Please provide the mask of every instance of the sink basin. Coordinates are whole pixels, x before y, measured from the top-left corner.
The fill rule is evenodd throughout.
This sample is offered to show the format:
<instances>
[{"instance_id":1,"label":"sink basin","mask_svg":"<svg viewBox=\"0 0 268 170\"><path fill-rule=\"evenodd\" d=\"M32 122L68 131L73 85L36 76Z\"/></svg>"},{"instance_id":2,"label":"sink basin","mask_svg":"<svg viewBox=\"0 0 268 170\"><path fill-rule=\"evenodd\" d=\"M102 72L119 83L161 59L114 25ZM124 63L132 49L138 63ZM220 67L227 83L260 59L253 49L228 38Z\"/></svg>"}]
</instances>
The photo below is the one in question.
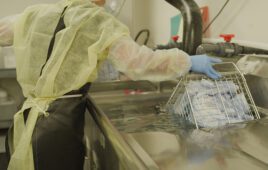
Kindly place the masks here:
<instances>
[{"instance_id":1,"label":"sink basin","mask_svg":"<svg viewBox=\"0 0 268 170\"><path fill-rule=\"evenodd\" d=\"M243 74L245 74L245 77L253 98L257 106L261 107L262 108L268 109L268 98L267 94L268 86L268 56L266 55L248 55L238 60L237 65Z\"/></svg>"},{"instance_id":2,"label":"sink basin","mask_svg":"<svg viewBox=\"0 0 268 170\"><path fill-rule=\"evenodd\" d=\"M262 73L264 68L257 72L256 70L254 75L245 75L250 90L260 113L262 119L249 122L240 123L226 127L217 129L209 129L197 130L194 128L186 128L180 124L174 116L165 112L165 105L178 82L176 81L169 81L157 83L152 83L145 81L109 82L105 83L94 83L91 89L90 94L96 106L95 110L93 109L91 114L98 127L100 130L94 130L91 134L99 132L103 135L96 135L95 143L100 143L91 146L93 151L93 158L99 157L99 166L104 164L110 168L101 167L101 169L135 169L192 170L231 170L240 168L244 170L259 170L268 169L268 99L267 95L268 89L268 80ZM229 71L227 67L221 71ZM106 147L98 147L104 143Z\"/></svg>"},{"instance_id":3,"label":"sink basin","mask_svg":"<svg viewBox=\"0 0 268 170\"><path fill-rule=\"evenodd\" d=\"M130 140L134 140L139 143L146 153L150 156L160 169L167 170L178 170L176 169L185 170L214 170L229 169L231 170L240 168L248 170L257 169L268 169L268 143L267 145L268 136L265 131L268 127L267 122L263 124L254 124L234 129L231 129L208 132L198 130L192 131L181 131L178 135L162 132L146 132L127 134L132 137ZM137 148L130 144L134 142L128 142L133 149Z\"/></svg>"},{"instance_id":4,"label":"sink basin","mask_svg":"<svg viewBox=\"0 0 268 170\"><path fill-rule=\"evenodd\" d=\"M260 111L262 116L261 120L246 123L242 123L222 129L208 130L204 130L186 129L180 126L172 116L166 113L163 108L171 94L177 82L173 81L163 82L156 84L148 83L144 82L117 82L112 85L112 89L105 92L100 92L92 88L90 94L97 106L103 112L103 116L107 118L108 122L111 126L106 129L114 129L119 135L118 139L129 149L133 151L134 155L144 164L145 169L158 169L171 170L175 169L200 170L208 170L235 169L242 168L246 170L259 169L268 169L268 121L267 117L268 113L266 109L267 99L265 95L259 91L252 93L253 97L260 106ZM262 83L257 84L249 83L249 89L260 89L267 92L267 86L262 85ZM108 140L114 139L111 130L105 135ZM106 86L102 86L103 89L109 89L109 82ZM252 77L248 76L247 80L252 83ZM257 101L260 95L263 97L261 101ZM116 141L114 146L121 142ZM126 85L129 83L133 84L130 86ZM121 144L117 146L122 149ZM96 84L95 87L101 87ZM128 87L128 92L125 91Z\"/></svg>"},{"instance_id":5,"label":"sink basin","mask_svg":"<svg viewBox=\"0 0 268 170\"><path fill-rule=\"evenodd\" d=\"M268 78L268 55L248 55L240 59L237 63L237 65L244 74L255 75L255 76L259 76L263 78Z\"/></svg>"},{"instance_id":6,"label":"sink basin","mask_svg":"<svg viewBox=\"0 0 268 170\"><path fill-rule=\"evenodd\" d=\"M245 75L245 77L247 81L248 86L251 92L251 93L256 105L263 108L268 109L268 94L267 96L268 88L268 78L260 77L262 76L250 75Z\"/></svg>"}]
</instances>

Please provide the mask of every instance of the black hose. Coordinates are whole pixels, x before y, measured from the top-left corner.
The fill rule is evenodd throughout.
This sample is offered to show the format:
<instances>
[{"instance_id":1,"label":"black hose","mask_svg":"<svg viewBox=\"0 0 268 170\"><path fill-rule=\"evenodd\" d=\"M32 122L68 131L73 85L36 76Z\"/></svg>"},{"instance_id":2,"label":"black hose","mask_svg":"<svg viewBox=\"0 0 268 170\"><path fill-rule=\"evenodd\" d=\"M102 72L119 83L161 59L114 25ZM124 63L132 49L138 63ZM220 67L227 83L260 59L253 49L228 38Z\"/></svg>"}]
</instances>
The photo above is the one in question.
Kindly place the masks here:
<instances>
[{"instance_id":1,"label":"black hose","mask_svg":"<svg viewBox=\"0 0 268 170\"><path fill-rule=\"evenodd\" d=\"M143 44L146 45L147 45L148 41L150 37L150 30L148 29L144 29L140 31L139 31L136 37L135 38L136 43L137 41L141 35L142 33L146 33L146 35L147 33L146 38Z\"/></svg>"}]
</instances>

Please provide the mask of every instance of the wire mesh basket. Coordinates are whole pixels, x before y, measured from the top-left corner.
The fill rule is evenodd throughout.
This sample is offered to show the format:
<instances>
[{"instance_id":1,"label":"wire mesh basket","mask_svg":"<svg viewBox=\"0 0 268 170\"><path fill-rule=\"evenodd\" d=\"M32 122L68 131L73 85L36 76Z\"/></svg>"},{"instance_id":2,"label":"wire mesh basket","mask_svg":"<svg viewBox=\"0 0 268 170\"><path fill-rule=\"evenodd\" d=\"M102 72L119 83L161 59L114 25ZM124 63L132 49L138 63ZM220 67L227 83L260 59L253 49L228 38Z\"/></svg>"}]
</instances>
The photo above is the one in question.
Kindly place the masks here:
<instances>
[{"instance_id":1,"label":"wire mesh basket","mask_svg":"<svg viewBox=\"0 0 268 170\"><path fill-rule=\"evenodd\" d=\"M182 120L192 124L196 129L205 128L217 128L231 124L260 119L260 116L252 97L243 74L239 71L238 67L233 63L223 63L215 65L215 69L221 73L222 77L218 80L213 80L205 76L197 74L190 74L181 78L170 98L166 105L167 112L172 114L178 118L177 121Z\"/></svg>"}]
</instances>

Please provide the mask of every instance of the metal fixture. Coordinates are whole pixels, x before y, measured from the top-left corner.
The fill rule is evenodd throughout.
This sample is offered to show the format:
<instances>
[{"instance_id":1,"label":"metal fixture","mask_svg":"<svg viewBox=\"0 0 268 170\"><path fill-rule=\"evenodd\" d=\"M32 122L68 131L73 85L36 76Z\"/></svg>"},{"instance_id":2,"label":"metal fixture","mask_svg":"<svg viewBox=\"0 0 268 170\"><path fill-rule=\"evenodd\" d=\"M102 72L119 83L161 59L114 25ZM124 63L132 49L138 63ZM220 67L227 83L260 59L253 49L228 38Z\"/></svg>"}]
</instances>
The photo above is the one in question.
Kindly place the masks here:
<instances>
[{"instance_id":1,"label":"metal fixture","mask_svg":"<svg viewBox=\"0 0 268 170\"><path fill-rule=\"evenodd\" d=\"M183 34L183 42L182 49L186 52L191 55L195 55L197 47L202 43L202 19L200 10L198 6L194 0L165 0L173 6L180 10L181 14L182 14L184 23Z\"/></svg>"},{"instance_id":2,"label":"metal fixture","mask_svg":"<svg viewBox=\"0 0 268 170\"><path fill-rule=\"evenodd\" d=\"M179 36L173 36L172 39L168 44L164 45L157 45L156 49L161 49L159 50L164 49L168 49L177 48L182 50L183 49L182 42L178 42Z\"/></svg>"},{"instance_id":3,"label":"metal fixture","mask_svg":"<svg viewBox=\"0 0 268 170\"><path fill-rule=\"evenodd\" d=\"M220 35L220 37L224 38L225 42L216 43L216 44L209 43L201 44L197 49L196 54L211 54L223 57L230 57L237 56L241 54L268 54L268 51L266 50L249 47L243 46L240 45L235 43L231 43L231 41L234 36L233 34L222 34L224 35Z\"/></svg>"}]
</instances>

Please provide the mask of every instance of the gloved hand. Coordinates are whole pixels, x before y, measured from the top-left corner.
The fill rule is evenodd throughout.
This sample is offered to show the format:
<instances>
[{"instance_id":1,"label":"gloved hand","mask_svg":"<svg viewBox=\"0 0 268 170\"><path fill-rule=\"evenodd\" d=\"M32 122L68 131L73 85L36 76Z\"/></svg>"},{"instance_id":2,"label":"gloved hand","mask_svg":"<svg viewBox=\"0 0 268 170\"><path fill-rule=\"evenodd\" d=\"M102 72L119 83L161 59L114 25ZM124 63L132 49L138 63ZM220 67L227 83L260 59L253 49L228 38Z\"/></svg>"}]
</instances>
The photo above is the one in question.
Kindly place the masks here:
<instances>
[{"instance_id":1,"label":"gloved hand","mask_svg":"<svg viewBox=\"0 0 268 170\"><path fill-rule=\"evenodd\" d=\"M218 63L222 62L222 60L215 58L209 57L206 55L192 55L194 56L190 56L192 64L191 71L199 73L203 73L207 75L209 77L215 79L219 79L221 76L217 71L216 72L212 66L213 63Z\"/></svg>"}]
</instances>

